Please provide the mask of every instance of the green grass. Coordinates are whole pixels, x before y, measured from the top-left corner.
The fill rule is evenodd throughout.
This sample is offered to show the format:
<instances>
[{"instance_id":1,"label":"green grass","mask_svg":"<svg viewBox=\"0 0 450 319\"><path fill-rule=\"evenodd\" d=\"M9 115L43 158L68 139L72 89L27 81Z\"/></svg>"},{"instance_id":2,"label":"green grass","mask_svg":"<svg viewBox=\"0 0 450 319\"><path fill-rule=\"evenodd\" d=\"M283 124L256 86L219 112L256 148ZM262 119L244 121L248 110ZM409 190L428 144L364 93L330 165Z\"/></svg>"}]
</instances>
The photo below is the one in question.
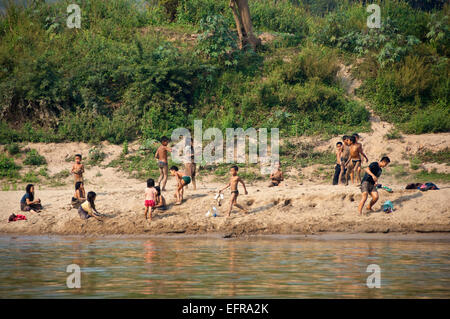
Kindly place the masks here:
<instances>
[{"instance_id":1,"label":"green grass","mask_svg":"<svg viewBox=\"0 0 450 319\"><path fill-rule=\"evenodd\" d=\"M280 161L283 167L286 169L293 167L304 167L309 166L315 164L329 165L333 165L336 161L336 156L333 152L327 151L322 152L314 151L315 145L301 142L297 143L293 143L289 141L286 141L285 144L280 147Z\"/></svg>"},{"instance_id":2,"label":"green grass","mask_svg":"<svg viewBox=\"0 0 450 319\"><path fill-rule=\"evenodd\" d=\"M54 179L58 180L65 179L71 175L70 171L67 169L65 169L53 175L51 178Z\"/></svg>"},{"instance_id":3,"label":"green grass","mask_svg":"<svg viewBox=\"0 0 450 319\"><path fill-rule=\"evenodd\" d=\"M422 182L431 182L435 183L439 182L450 183L450 174L444 173L439 173L434 170L433 170L429 172L424 170L420 172L415 174L415 179Z\"/></svg>"},{"instance_id":4,"label":"green grass","mask_svg":"<svg viewBox=\"0 0 450 319\"><path fill-rule=\"evenodd\" d=\"M435 152L429 151L421 152L417 154L418 159L422 162L430 162L444 164L450 165L450 148L446 148L446 149L439 151Z\"/></svg>"},{"instance_id":5,"label":"green grass","mask_svg":"<svg viewBox=\"0 0 450 319\"><path fill-rule=\"evenodd\" d=\"M19 172L20 168L20 166L15 163L13 159L6 156L7 155L3 153L1 154L0 155L0 178L7 178L12 179L19 178L20 176Z\"/></svg>"},{"instance_id":6,"label":"green grass","mask_svg":"<svg viewBox=\"0 0 450 319\"><path fill-rule=\"evenodd\" d=\"M384 137L388 140L401 139L403 137L400 132L399 130L395 129L391 129Z\"/></svg>"},{"instance_id":7,"label":"green grass","mask_svg":"<svg viewBox=\"0 0 450 319\"><path fill-rule=\"evenodd\" d=\"M410 167L412 170L416 170L419 169L421 163L424 162L418 157L416 156L410 159Z\"/></svg>"},{"instance_id":8,"label":"green grass","mask_svg":"<svg viewBox=\"0 0 450 319\"><path fill-rule=\"evenodd\" d=\"M40 181L38 174L32 171L25 173L22 177L22 181L26 183L39 183Z\"/></svg>"}]
</instances>

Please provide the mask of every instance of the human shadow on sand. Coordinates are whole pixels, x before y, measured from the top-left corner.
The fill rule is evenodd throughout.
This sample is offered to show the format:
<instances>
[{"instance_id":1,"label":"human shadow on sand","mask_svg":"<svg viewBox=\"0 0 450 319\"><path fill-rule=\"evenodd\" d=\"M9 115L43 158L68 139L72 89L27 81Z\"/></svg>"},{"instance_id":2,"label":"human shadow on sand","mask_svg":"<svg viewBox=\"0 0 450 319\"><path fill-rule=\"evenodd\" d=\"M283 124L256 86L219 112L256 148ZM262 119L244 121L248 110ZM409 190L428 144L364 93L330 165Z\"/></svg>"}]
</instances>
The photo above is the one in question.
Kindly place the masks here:
<instances>
[{"instance_id":1,"label":"human shadow on sand","mask_svg":"<svg viewBox=\"0 0 450 319\"><path fill-rule=\"evenodd\" d=\"M248 214L254 214L262 211L267 210L276 206L274 203L269 203L269 204L255 208L251 210L249 210Z\"/></svg>"},{"instance_id":2,"label":"human shadow on sand","mask_svg":"<svg viewBox=\"0 0 450 319\"><path fill-rule=\"evenodd\" d=\"M401 207L403 206L401 205L403 202L411 200L417 198L421 197L424 195L420 192L418 192L410 195L402 196L392 201L393 205L394 203L394 209L396 205L397 205Z\"/></svg>"}]
</instances>

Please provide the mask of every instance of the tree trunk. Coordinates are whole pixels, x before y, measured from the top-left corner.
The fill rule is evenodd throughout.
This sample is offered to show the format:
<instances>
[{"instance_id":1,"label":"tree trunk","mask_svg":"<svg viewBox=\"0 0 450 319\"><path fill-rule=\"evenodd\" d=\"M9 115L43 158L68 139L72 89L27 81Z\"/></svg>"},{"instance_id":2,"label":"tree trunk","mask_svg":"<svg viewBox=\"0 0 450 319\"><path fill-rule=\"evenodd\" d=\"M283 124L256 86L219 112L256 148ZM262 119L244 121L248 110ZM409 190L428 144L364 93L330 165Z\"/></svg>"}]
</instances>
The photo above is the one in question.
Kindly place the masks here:
<instances>
[{"instance_id":1,"label":"tree trunk","mask_svg":"<svg viewBox=\"0 0 450 319\"><path fill-rule=\"evenodd\" d=\"M250 14L250 10L248 4L248 0L230 0L230 8L232 9L233 15L235 20L240 41L240 48L244 47L247 43L251 45L254 51L261 44L261 40L253 34L251 17Z\"/></svg>"},{"instance_id":2,"label":"tree trunk","mask_svg":"<svg viewBox=\"0 0 450 319\"><path fill-rule=\"evenodd\" d=\"M242 49L245 45L245 38L243 29L243 25L240 17L238 12L236 8L236 4L234 0L230 0L229 7L231 8L236 25L239 38L239 49Z\"/></svg>"}]
</instances>

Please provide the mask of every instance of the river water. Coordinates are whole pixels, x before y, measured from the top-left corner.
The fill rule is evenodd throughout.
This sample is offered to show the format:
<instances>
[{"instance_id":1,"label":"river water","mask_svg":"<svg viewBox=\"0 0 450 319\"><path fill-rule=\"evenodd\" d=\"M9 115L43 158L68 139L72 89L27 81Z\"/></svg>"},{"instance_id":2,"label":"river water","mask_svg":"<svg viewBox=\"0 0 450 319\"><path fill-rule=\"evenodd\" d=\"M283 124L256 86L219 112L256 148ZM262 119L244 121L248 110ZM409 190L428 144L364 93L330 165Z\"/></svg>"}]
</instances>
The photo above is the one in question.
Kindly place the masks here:
<instances>
[{"instance_id":1,"label":"river water","mask_svg":"<svg viewBox=\"0 0 450 319\"><path fill-rule=\"evenodd\" d=\"M0 240L0 298L7 298L332 298L450 298L450 265L449 240L408 240L336 239L322 240L286 237L258 237L247 239L231 239L196 237L105 237L99 238L48 236L13 236L1 235ZM79 265L81 272L81 288L69 289L66 284L67 276L66 267L71 264ZM366 281L371 272L366 272L369 264L377 264L380 268L381 288L368 288Z\"/></svg>"}]
</instances>

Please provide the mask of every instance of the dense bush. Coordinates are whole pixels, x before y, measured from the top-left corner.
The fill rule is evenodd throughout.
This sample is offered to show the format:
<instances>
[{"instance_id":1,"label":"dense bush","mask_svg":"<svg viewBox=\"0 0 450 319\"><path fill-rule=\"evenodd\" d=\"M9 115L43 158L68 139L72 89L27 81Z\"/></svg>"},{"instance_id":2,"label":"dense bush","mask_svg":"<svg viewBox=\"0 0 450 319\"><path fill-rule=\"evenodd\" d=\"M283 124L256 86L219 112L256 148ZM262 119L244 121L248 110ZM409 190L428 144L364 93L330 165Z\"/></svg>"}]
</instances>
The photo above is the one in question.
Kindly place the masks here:
<instances>
[{"instance_id":1,"label":"dense bush","mask_svg":"<svg viewBox=\"0 0 450 319\"><path fill-rule=\"evenodd\" d=\"M8 145L7 144L6 149L10 155L15 155L19 153L20 153L20 147L17 143L13 143Z\"/></svg>"},{"instance_id":2,"label":"dense bush","mask_svg":"<svg viewBox=\"0 0 450 319\"><path fill-rule=\"evenodd\" d=\"M448 123L442 117L447 114L449 77L447 5L440 11L427 12L414 9L407 1L382 1L383 30L368 30L366 25L367 11L362 1L258 0L249 2L255 32L268 31L273 39L256 52L236 50L236 31L228 1L200 0L167 0L143 2L131 0L79 0L83 14L81 30L69 29L65 26L67 0L50 5L36 2L26 9L11 5L0 19L0 143L82 141L95 143L105 140L119 144L138 138L153 139L169 134L177 127L191 127L193 119L203 119L205 126L225 127L279 127L284 134L340 133L349 129L362 130L367 128L368 114L361 105L350 101L335 81L335 74L342 59L353 62L360 56L363 88L360 92L371 101L376 112L386 119L401 124L402 129L411 132L448 131Z\"/></svg>"},{"instance_id":3,"label":"dense bush","mask_svg":"<svg viewBox=\"0 0 450 319\"><path fill-rule=\"evenodd\" d=\"M200 21L200 30L201 34L198 36L197 53L205 56L216 61L220 64L223 64L227 66L237 66L239 54L237 44L238 39L237 38L236 33L231 31L228 24L222 15L212 15Z\"/></svg>"},{"instance_id":4,"label":"dense bush","mask_svg":"<svg viewBox=\"0 0 450 319\"><path fill-rule=\"evenodd\" d=\"M47 163L45 157L41 155L34 149L33 149L28 152L27 151L26 157L23 163L27 165L31 165L38 166L43 165Z\"/></svg>"},{"instance_id":5,"label":"dense bush","mask_svg":"<svg viewBox=\"0 0 450 319\"><path fill-rule=\"evenodd\" d=\"M4 153L0 154L0 177L2 178L6 177L13 178L18 177L18 171L20 168L14 161L13 159L8 157Z\"/></svg>"}]
</instances>

